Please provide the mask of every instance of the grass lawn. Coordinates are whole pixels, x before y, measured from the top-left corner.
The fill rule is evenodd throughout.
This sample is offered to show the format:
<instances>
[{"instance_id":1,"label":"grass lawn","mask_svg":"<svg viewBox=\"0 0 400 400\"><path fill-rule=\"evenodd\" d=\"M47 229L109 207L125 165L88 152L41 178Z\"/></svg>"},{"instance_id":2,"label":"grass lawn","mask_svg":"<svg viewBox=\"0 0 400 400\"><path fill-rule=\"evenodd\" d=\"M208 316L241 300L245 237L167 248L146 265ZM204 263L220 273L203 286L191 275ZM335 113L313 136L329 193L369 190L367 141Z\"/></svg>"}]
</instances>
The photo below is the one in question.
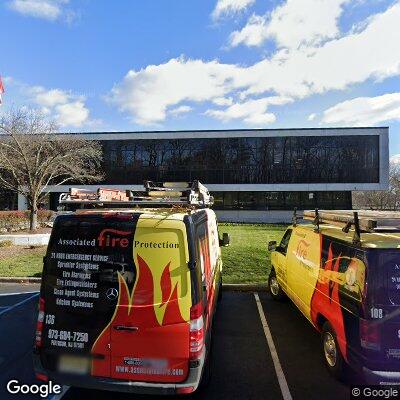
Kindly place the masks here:
<instances>
[{"instance_id":1,"label":"grass lawn","mask_svg":"<svg viewBox=\"0 0 400 400\"><path fill-rule=\"evenodd\" d=\"M224 283L262 283L266 282L270 269L270 255L267 249L267 243L271 240L280 241L286 228L284 225L265 225L243 224L220 224L219 228L220 234L227 231L231 236L231 243L229 247L222 248L222 254L224 266L223 279ZM5 277L37 277L41 275L43 259L46 248L42 247L32 249L19 246L9 246L11 247L0 248L0 276Z\"/></svg>"},{"instance_id":2,"label":"grass lawn","mask_svg":"<svg viewBox=\"0 0 400 400\"><path fill-rule=\"evenodd\" d=\"M20 246L9 246L11 247L0 248L0 277L40 277L41 275L43 264L43 257L46 251L46 246L36 247L32 249L28 247Z\"/></svg>"},{"instance_id":3,"label":"grass lawn","mask_svg":"<svg viewBox=\"0 0 400 400\"><path fill-rule=\"evenodd\" d=\"M221 237L223 232L229 233L231 237L231 243L229 247L222 248L223 270L223 283L263 283L267 281L271 265L270 262L270 254L267 249L268 242L273 240L280 241L287 226L281 225L276 225L262 224L258 225L250 224L219 224L219 230Z\"/></svg>"}]
</instances>

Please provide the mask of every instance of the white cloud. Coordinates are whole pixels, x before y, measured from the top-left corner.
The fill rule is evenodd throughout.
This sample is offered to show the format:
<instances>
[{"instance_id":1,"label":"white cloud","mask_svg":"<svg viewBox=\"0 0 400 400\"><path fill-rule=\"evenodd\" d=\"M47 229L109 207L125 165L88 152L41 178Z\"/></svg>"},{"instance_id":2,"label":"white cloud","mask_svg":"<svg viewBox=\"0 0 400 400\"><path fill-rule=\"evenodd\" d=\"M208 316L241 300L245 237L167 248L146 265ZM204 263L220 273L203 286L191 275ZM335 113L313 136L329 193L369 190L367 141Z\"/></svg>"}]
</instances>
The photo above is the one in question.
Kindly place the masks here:
<instances>
[{"instance_id":1,"label":"white cloud","mask_svg":"<svg viewBox=\"0 0 400 400\"><path fill-rule=\"evenodd\" d=\"M400 18L400 2L385 11L370 18L363 31L351 33L343 37L332 39L315 48L305 47L290 50L282 49L269 58L248 66L221 63L217 61L189 60L182 57L170 60L164 64L152 65L137 71L132 70L127 73L123 80L115 85L111 92L110 101L118 106L120 110L128 113L134 121L140 124L151 124L163 122L168 114L167 110L185 101L198 102L212 102L226 107L232 104L221 102L221 98L227 99L232 98L234 102L241 103L259 97L289 97L295 99L301 99L314 94L321 94L331 90L343 90L354 84L372 80L382 80L388 77L400 75L400 30L397 25Z\"/></svg>"},{"instance_id":2,"label":"white cloud","mask_svg":"<svg viewBox=\"0 0 400 400\"><path fill-rule=\"evenodd\" d=\"M309 115L307 119L309 120L307 121L314 121L316 119L317 115L316 113L313 113Z\"/></svg>"},{"instance_id":3,"label":"white cloud","mask_svg":"<svg viewBox=\"0 0 400 400\"><path fill-rule=\"evenodd\" d=\"M228 106L233 104L233 100L230 96L229 98L219 97L220 98L215 98L211 101L215 104L219 106Z\"/></svg>"},{"instance_id":4,"label":"white cloud","mask_svg":"<svg viewBox=\"0 0 400 400\"><path fill-rule=\"evenodd\" d=\"M68 100L69 96L66 92L59 89L46 90L41 87L32 87L32 93L34 94L36 103L45 107L53 107L59 104L65 104Z\"/></svg>"},{"instance_id":5,"label":"white cloud","mask_svg":"<svg viewBox=\"0 0 400 400\"><path fill-rule=\"evenodd\" d=\"M266 17L253 14L249 19L246 25L242 30L238 31L234 31L230 36L229 42L231 47L235 47L241 44L243 44L250 47L251 46L257 47L262 45L269 36L267 21Z\"/></svg>"},{"instance_id":6,"label":"white cloud","mask_svg":"<svg viewBox=\"0 0 400 400\"><path fill-rule=\"evenodd\" d=\"M254 15L250 17L246 25L242 30L233 32L230 37L230 46L234 47L243 44L247 46L261 46L267 39L271 39L275 41L278 47L293 49L297 49L303 45L308 46L314 46L319 44L326 40L337 37L339 33L338 24L338 19L342 12L342 6L351 0L287 0L284 4L279 6L273 10L271 14L262 16Z\"/></svg>"},{"instance_id":7,"label":"white cloud","mask_svg":"<svg viewBox=\"0 0 400 400\"><path fill-rule=\"evenodd\" d=\"M362 126L373 125L389 121L400 120L400 93L392 93L374 97L362 97L356 98L342 102L326 110L323 117L323 122L329 124L350 124L356 126Z\"/></svg>"},{"instance_id":8,"label":"white cloud","mask_svg":"<svg viewBox=\"0 0 400 400\"><path fill-rule=\"evenodd\" d=\"M171 60L164 64L158 65L151 65L139 71L129 71L122 81L113 87L111 95L111 101L118 105L121 110L129 112L140 125L152 124L162 122L167 117L167 108L187 100L195 102L203 102L215 98L223 97L227 90L229 77L235 72L236 67L232 65L222 65L215 61L205 63L200 60L187 60L180 58Z\"/></svg>"},{"instance_id":9,"label":"white cloud","mask_svg":"<svg viewBox=\"0 0 400 400\"><path fill-rule=\"evenodd\" d=\"M19 84L22 92L30 102L39 107L43 114L55 119L55 120L62 128L67 127L73 127L78 128L86 124L90 123L89 116L90 112L85 103L86 99L84 96L79 96L60 89L47 89L41 86L32 86L34 87Z\"/></svg>"},{"instance_id":10,"label":"white cloud","mask_svg":"<svg viewBox=\"0 0 400 400\"><path fill-rule=\"evenodd\" d=\"M56 115L56 119L60 126L64 127L68 126L75 127L80 127L88 120L89 116L89 111L85 105L82 101L74 101L67 103L58 105L55 107Z\"/></svg>"},{"instance_id":11,"label":"white cloud","mask_svg":"<svg viewBox=\"0 0 400 400\"><path fill-rule=\"evenodd\" d=\"M292 101L289 98L269 97L260 99L250 100L245 102L233 104L224 110L213 110L211 109L206 111L206 115L211 116L224 122L238 119L242 120L247 124L261 127L276 121L275 114L267 112L267 110L269 105L282 105Z\"/></svg>"},{"instance_id":12,"label":"white cloud","mask_svg":"<svg viewBox=\"0 0 400 400\"><path fill-rule=\"evenodd\" d=\"M233 14L240 12L244 10L253 4L256 0L218 0L215 9L213 10L212 17L214 20L218 19L224 15L228 15Z\"/></svg>"},{"instance_id":13,"label":"white cloud","mask_svg":"<svg viewBox=\"0 0 400 400\"><path fill-rule=\"evenodd\" d=\"M189 112L193 110L193 108L189 106L185 105L183 105L176 108L169 110L169 113L174 116L175 116Z\"/></svg>"},{"instance_id":14,"label":"white cloud","mask_svg":"<svg viewBox=\"0 0 400 400\"><path fill-rule=\"evenodd\" d=\"M8 3L9 8L23 15L38 18L45 19L49 21L54 21L63 17L69 22L73 20L76 14L71 10L65 9L65 6L69 4L69 0L13 0Z\"/></svg>"}]
</instances>

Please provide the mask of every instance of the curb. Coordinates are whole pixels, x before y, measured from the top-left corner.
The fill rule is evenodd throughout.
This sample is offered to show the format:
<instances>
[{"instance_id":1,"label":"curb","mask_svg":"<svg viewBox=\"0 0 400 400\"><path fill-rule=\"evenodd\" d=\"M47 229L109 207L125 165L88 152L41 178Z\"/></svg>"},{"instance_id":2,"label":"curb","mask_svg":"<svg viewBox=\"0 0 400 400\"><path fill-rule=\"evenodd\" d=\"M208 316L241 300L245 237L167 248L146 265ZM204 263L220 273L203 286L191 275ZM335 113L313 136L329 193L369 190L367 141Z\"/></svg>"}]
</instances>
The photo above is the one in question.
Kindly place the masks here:
<instances>
[{"instance_id":1,"label":"curb","mask_svg":"<svg viewBox=\"0 0 400 400\"><path fill-rule=\"evenodd\" d=\"M255 292L260 292L267 291L268 289L267 283L261 284L231 284L225 283L222 287L224 291L233 291L252 292L257 291ZM37 277L0 277L0 283L36 283L41 284L41 278Z\"/></svg>"},{"instance_id":2,"label":"curb","mask_svg":"<svg viewBox=\"0 0 400 400\"><path fill-rule=\"evenodd\" d=\"M268 291L268 287L267 283L261 284L230 284L226 283L225 285L223 282L222 289L225 291L231 291L252 292L261 292Z\"/></svg>"},{"instance_id":3,"label":"curb","mask_svg":"<svg viewBox=\"0 0 400 400\"><path fill-rule=\"evenodd\" d=\"M41 282L41 278L37 277L0 277L0 284L3 283L36 283L40 284Z\"/></svg>"}]
</instances>

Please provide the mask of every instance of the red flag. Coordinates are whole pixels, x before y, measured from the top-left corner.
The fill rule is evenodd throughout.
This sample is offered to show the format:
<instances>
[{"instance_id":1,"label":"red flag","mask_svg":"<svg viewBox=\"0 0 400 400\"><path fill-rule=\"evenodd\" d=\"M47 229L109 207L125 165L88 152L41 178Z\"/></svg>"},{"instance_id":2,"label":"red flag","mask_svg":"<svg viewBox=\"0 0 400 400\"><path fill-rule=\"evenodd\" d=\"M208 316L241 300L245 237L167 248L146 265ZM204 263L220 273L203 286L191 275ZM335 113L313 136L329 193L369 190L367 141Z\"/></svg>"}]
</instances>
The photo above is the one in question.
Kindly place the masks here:
<instances>
[{"instance_id":1,"label":"red flag","mask_svg":"<svg viewBox=\"0 0 400 400\"><path fill-rule=\"evenodd\" d=\"M0 104L2 104L2 94L5 92L3 83L0 75Z\"/></svg>"}]
</instances>

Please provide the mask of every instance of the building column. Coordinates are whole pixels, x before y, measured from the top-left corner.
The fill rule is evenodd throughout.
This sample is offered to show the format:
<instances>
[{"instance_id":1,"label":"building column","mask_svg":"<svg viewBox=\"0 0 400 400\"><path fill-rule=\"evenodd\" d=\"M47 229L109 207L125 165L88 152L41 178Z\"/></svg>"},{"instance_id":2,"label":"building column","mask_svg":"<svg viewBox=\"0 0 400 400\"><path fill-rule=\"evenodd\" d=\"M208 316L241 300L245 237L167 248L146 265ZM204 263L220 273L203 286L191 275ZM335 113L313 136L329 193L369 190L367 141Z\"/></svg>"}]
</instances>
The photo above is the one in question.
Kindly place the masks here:
<instances>
[{"instance_id":1,"label":"building column","mask_svg":"<svg viewBox=\"0 0 400 400\"><path fill-rule=\"evenodd\" d=\"M27 200L26 197L20 194L18 194L18 210L23 211L27 210L28 208Z\"/></svg>"}]
</instances>

